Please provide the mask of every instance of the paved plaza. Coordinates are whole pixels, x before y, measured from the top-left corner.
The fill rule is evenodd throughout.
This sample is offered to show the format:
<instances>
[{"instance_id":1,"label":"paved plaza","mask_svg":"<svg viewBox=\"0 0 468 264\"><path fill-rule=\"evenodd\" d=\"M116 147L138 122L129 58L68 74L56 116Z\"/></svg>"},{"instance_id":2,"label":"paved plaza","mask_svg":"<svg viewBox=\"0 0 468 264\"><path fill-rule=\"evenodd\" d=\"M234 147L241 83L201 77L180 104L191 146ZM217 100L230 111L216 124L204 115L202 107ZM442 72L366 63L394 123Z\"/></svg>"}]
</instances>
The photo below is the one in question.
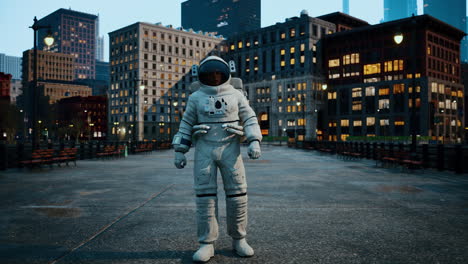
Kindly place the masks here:
<instances>
[{"instance_id":1,"label":"paved plaza","mask_svg":"<svg viewBox=\"0 0 468 264\"><path fill-rule=\"evenodd\" d=\"M277 146L264 146L262 159L248 161L245 147L243 151L249 187L249 214L248 241L255 250L255 256L247 259L237 257L231 250L231 239L226 235L224 195L220 185L220 237L215 245L216 255L209 263L468 263L468 176L430 170L422 172L409 172L396 168L377 168L372 160L344 161L332 155ZM173 166L173 150L164 150L149 154L133 155L123 159L78 161L77 166L22 170L14 169L0 172L0 263L190 263L193 252L197 249L194 194L192 187L193 149L188 153L188 167L180 171Z\"/></svg>"}]
</instances>

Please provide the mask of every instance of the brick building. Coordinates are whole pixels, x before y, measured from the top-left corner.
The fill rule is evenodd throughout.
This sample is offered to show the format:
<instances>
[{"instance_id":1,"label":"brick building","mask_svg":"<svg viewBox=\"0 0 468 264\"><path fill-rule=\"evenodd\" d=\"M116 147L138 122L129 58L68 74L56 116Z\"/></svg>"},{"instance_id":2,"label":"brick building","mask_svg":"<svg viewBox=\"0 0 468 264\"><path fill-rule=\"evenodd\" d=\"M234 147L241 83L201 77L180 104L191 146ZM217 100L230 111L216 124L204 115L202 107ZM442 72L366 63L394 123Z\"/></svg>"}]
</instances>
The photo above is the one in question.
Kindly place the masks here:
<instances>
[{"instance_id":1,"label":"brick building","mask_svg":"<svg viewBox=\"0 0 468 264\"><path fill-rule=\"evenodd\" d=\"M61 128L67 128L71 125L81 127L79 134L80 139L88 140L103 140L107 139L107 98L103 96L88 96L86 97L80 96L71 97L62 99L57 102L57 126ZM73 124L78 122L81 124Z\"/></svg>"},{"instance_id":2,"label":"brick building","mask_svg":"<svg viewBox=\"0 0 468 264\"><path fill-rule=\"evenodd\" d=\"M412 77L415 77L416 95L416 130L418 135L442 142L457 142L461 140L464 126L463 114L464 104L463 88L460 77L460 41L465 33L428 15L423 15L375 25L362 27L326 36L322 42L323 62L328 85L327 105L328 123L325 140L345 140L349 136L409 136L411 131L411 94L413 90ZM394 40L395 33L402 33L403 39L398 45ZM414 55L411 46L411 35L414 30ZM412 65L415 65L414 75Z\"/></svg>"}]
</instances>

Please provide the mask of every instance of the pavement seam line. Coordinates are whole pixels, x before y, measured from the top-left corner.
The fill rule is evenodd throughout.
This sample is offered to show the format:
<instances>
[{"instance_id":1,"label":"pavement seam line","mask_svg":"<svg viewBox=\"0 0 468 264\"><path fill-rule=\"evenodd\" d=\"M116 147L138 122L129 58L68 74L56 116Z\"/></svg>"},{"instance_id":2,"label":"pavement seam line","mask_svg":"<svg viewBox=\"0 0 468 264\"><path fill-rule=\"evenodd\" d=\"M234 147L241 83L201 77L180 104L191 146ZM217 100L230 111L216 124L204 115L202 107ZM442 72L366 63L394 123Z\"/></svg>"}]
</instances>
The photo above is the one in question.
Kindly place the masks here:
<instances>
[{"instance_id":1,"label":"pavement seam line","mask_svg":"<svg viewBox=\"0 0 468 264\"><path fill-rule=\"evenodd\" d=\"M49 264L53 264L57 263L61 260L69 255L78 249L90 242L103 233L108 229L123 219L142 207L149 202L165 192L174 186L176 184L171 184L167 186L162 190L154 194L145 201L134 208L128 211L114 219L112 222L102 227L100 230L90 237L86 239L73 248L57 258L50 262L49 263Z\"/></svg>"}]
</instances>

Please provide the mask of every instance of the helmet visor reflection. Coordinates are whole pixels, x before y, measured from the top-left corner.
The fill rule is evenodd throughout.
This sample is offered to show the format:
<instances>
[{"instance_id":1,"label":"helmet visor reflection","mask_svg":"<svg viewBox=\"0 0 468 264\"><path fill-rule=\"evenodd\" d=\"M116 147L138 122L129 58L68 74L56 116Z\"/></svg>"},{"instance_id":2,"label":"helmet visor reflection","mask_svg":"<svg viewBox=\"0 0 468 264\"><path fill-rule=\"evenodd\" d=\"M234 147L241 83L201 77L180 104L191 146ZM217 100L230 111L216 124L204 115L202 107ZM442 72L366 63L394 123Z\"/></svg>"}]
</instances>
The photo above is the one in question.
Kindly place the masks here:
<instances>
[{"instance_id":1,"label":"helmet visor reflection","mask_svg":"<svg viewBox=\"0 0 468 264\"><path fill-rule=\"evenodd\" d=\"M201 83L210 86L218 86L228 81L229 80L230 72L228 66L224 63L220 61L214 60L209 61L205 62L200 66L198 74L199 80Z\"/></svg>"}]
</instances>

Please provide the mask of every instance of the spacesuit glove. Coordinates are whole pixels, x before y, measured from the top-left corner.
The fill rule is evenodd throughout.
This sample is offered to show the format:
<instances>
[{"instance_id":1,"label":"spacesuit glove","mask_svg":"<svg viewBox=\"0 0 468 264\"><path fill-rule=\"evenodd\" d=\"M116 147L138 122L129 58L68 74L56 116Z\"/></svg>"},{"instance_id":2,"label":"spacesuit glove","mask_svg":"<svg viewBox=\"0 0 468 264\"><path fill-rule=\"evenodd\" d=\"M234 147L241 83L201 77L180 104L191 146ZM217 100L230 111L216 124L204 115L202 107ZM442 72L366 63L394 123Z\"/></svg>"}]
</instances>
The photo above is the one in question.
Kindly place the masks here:
<instances>
[{"instance_id":1,"label":"spacesuit glove","mask_svg":"<svg viewBox=\"0 0 468 264\"><path fill-rule=\"evenodd\" d=\"M196 138L204 134L207 134L210 127L206 125L194 125L192 129L192 136Z\"/></svg>"},{"instance_id":2,"label":"spacesuit glove","mask_svg":"<svg viewBox=\"0 0 468 264\"><path fill-rule=\"evenodd\" d=\"M242 126L240 126L232 124L223 124L222 127L228 132L232 134L235 134L242 137L245 133L242 131L244 130Z\"/></svg>"},{"instance_id":3,"label":"spacesuit glove","mask_svg":"<svg viewBox=\"0 0 468 264\"><path fill-rule=\"evenodd\" d=\"M248 147L248 154L251 159L257 159L261 156L261 152L260 145L259 141L254 140L256 141L251 141Z\"/></svg>"},{"instance_id":4,"label":"spacesuit glove","mask_svg":"<svg viewBox=\"0 0 468 264\"><path fill-rule=\"evenodd\" d=\"M187 163L186 158L184 154L185 153L179 152L175 152L175 156L174 163L177 168L180 169L184 168Z\"/></svg>"}]
</instances>

